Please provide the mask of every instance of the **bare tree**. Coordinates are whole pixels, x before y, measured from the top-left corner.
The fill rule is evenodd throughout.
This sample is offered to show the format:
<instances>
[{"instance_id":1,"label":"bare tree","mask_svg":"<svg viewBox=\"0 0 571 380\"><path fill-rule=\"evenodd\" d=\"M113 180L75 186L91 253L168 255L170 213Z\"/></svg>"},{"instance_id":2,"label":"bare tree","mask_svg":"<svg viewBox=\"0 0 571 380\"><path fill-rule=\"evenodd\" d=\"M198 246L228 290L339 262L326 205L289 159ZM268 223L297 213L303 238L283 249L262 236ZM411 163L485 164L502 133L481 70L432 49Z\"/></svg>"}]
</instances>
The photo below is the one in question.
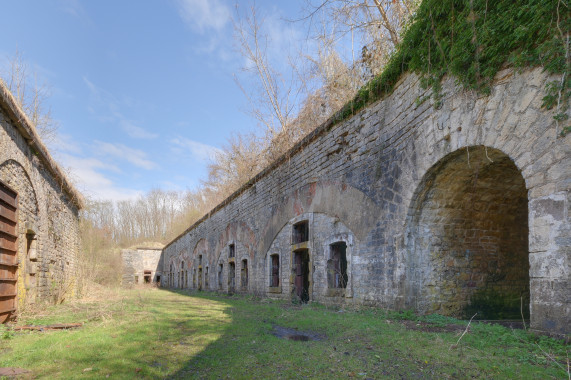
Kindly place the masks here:
<instances>
[{"instance_id":1,"label":"bare tree","mask_svg":"<svg viewBox=\"0 0 571 380\"><path fill-rule=\"evenodd\" d=\"M420 1L415 0L305 0L305 15L304 20L309 20L309 27L315 39L332 39L336 43L349 37L351 41L351 66L367 67L365 80L369 80L373 76L379 73L381 68L386 62L388 57L400 41L400 32L414 13Z\"/></svg>"},{"instance_id":2,"label":"bare tree","mask_svg":"<svg viewBox=\"0 0 571 380\"><path fill-rule=\"evenodd\" d=\"M236 134L230 137L227 144L223 146L221 150L215 154L213 161L209 165L209 175L207 180L203 182L207 195L211 198L221 201L229 195L265 167L268 163L265 157L265 151L267 143L263 138L259 138L254 133L248 134Z\"/></svg>"},{"instance_id":3,"label":"bare tree","mask_svg":"<svg viewBox=\"0 0 571 380\"><path fill-rule=\"evenodd\" d=\"M259 17L257 9L253 5L245 15L241 15L237 8L234 24L234 33L239 52L247 62L242 71L253 74L256 89L253 93L245 90L240 81L236 78L238 84L251 104L251 113L269 132L272 137L287 127L292 118L298 100L303 90L296 76L296 71L294 67L290 67L289 73L285 74L271 65L268 55L268 45L272 43L267 33L263 32L264 19ZM288 64L292 64L290 56Z\"/></svg>"},{"instance_id":4,"label":"bare tree","mask_svg":"<svg viewBox=\"0 0 571 380\"><path fill-rule=\"evenodd\" d=\"M79 224L81 239L81 244L79 266L81 283L80 284L81 288L85 291L90 282L96 282L102 284L117 284L119 280L121 267L120 258L114 238L116 235L114 219L115 214L112 202L108 201L102 201L86 200L86 205L81 211Z\"/></svg>"},{"instance_id":5,"label":"bare tree","mask_svg":"<svg viewBox=\"0 0 571 380\"><path fill-rule=\"evenodd\" d=\"M37 73L31 72L21 53L17 51L12 57L7 58L8 66L0 75L30 120L35 126L42 139L45 142L50 142L54 140L57 133L58 125L51 115L51 109L45 104L50 95L50 90L47 85L39 83Z\"/></svg>"},{"instance_id":6,"label":"bare tree","mask_svg":"<svg viewBox=\"0 0 571 380\"><path fill-rule=\"evenodd\" d=\"M272 42L264 29L264 21L255 7L250 7L246 13L237 11L234 26L235 38L240 52L246 63L243 71L252 75L255 91L246 91L240 80L236 81L249 101L251 113L265 129L261 136L240 134L234 135L215 157L209 167L209 177L204 183L203 194L207 204L216 205L270 163L285 153L298 141L347 103L366 82L379 72L389 54L399 42L399 32L416 7L415 0L395 0L391 1L371 0L323 0L315 4L307 0L309 12L307 16L316 47L314 55L298 53L296 59L288 58L288 65L272 65L268 51ZM358 33L359 57L346 61L339 52L340 39L344 38L349 33L353 50L353 37ZM313 27L318 18L321 22L319 29Z\"/></svg>"}]
</instances>

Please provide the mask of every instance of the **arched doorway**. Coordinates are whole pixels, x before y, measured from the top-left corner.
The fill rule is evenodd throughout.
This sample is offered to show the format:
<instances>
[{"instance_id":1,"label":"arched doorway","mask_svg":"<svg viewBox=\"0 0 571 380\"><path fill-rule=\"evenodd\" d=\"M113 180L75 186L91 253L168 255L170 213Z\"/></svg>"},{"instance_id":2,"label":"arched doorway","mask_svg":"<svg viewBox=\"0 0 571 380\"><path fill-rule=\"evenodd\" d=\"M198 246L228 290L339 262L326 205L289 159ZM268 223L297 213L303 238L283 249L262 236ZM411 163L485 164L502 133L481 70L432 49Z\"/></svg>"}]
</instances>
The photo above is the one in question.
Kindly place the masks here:
<instances>
[{"instance_id":1,"label":"arched doorway","mask_svg":"<svg viewBox=\"0 0 571 380\"><path fill-rule=\"evenodd\" d=\"M520 171L509 157L497 149L476 146L454 152L446 156L431 168L424 177L415 194L408 217L407 240L407 301L420 312L441 314L467 318L477 313L476 319L521 319L521 314L529 319L529 288L528 203L526 186Z\"/></svg>"}]
</instances>

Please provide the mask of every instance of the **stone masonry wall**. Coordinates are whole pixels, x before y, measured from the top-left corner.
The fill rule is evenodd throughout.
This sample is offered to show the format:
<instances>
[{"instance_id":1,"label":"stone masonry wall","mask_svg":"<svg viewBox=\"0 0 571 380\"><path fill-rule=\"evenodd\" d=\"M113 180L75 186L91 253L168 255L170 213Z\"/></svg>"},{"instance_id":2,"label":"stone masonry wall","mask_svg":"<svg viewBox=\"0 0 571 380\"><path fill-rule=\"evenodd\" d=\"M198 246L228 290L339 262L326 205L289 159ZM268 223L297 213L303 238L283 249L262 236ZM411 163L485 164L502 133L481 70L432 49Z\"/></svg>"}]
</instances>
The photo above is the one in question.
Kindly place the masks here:
<instances>
[{"instance_id":1,"label":"stone masonry wall","mask_svg":"<svg viewBox=\"0 0 571 380\"><path fill-rule=\"evenodd\" d=\"M78 214L81 203L80 195L71 187L62 175L60 170L47 154L45 148L38 139L37 135L21 111L15 104L12 97L2 85L2 101L0 105L0 180L18 194L18 254L17 305L19 309L30 303L61 301L75 295L77 288L79 240ZM22 131L29 135L25 138Z\"/></svg>"},{"instance_id":2,"label":"stone masonry wall","mask_svg":"<svg viewBox=\"0 0 571 380\"><path fill-rule=\"evenodd\" d=\"M123 269L122 281L122 285L128 287L133 285L142 284L145 282L145 276L149 274L150 283L162 283L162 271L163 265L161 261L162 258L161 249L156 249L138 248L136 249L123 249L121 253ZM147 274L145 271L151 272Z\"/></svg>"},{"instance_id":3,"label":"stone masonry wall","mask_svg":"<svg viewBox=\"0 0 571 380\"><path fill-rule=\"evenodd\" d=\"M296 297L291 291L297 278L292 265L293 251L303 249L309 253L309 277L309 300L327 303L351 303L463 316L474 310L494 309L490 295L502 295L508 310L516 297L528 303L532 329L557 333L569 333L571 310L569 272L571 247L569 213L571 209L571 136L561 137L552 112L541 108L545 84L550 78L538 68L520 73L507 69L498 73L490 96L462 91L451 78L444 81L442 107L436 110L430 100L419 103L429 93L420 87L418 76L411 74L404 76L391 95L338 124L327 123L319 127L283 157L249 182L209 214L163 249L165 276L171 264L176 269L182 260L193 277L187 286L205 288L205 267L209 267L208 289L217 291L220 263L225 277L231 260L226 256L231 244L236 248L235 275L238 284L243 257L248 260L249 276L246 292L287 299ZM346 241L349 285L343 290L327 289L327 248L336 241ZM269 256L279 254L281 287L269 287ZM309 240L299 245L292 244L293 225L304 220L309 223ZM182 286L175 277L170 286ZM198 254L202 255L202 264L197 263ZM222 291L229 290L223 282Z\"/></svg>"}]
</instances>

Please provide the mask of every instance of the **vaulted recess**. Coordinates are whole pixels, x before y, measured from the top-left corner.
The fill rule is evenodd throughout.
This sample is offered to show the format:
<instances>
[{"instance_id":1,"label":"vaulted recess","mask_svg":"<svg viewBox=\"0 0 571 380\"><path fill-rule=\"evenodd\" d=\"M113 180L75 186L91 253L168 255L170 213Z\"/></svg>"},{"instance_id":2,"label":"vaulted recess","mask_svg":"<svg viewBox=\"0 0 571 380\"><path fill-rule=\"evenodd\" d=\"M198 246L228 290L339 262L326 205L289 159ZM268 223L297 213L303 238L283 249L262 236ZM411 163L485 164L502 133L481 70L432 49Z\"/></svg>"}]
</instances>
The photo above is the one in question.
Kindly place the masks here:
<instances>
[{"instance_id":1,"label":"vaulted recess","mask_svg":"<svg viewBox=\"0 0 571 380\"><path fill-rule=\"evenodd\" d=\"M498 150L481 146L474 146L448 154L429 170L416 191L408 216L407 241L408 254L407 261L407 302L419 311L469 318L476 314L476 319L514 319L529 318L529 290L528 197L524 179L520 171L509 157Z\"/></svg>"}]
</instances>

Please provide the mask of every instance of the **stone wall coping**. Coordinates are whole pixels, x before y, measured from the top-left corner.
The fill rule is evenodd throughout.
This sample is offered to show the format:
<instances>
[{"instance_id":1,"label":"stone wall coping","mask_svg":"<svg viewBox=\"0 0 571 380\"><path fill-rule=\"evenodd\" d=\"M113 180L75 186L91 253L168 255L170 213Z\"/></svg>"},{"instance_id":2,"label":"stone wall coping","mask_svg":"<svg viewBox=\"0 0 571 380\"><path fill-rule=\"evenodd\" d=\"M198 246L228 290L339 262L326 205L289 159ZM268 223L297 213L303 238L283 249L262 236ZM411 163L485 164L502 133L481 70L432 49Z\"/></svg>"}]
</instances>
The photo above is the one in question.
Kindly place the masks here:
<instances>
[{"instance_id":1,"label":"stone wall coping","mask_svg":"<svg viewBox=\"0 0 571 380\"><path fill-rule=\"evenodd\" d=\"M37 133L36 128L22 109L18 102L2 80L0 80L0 107L4 109L9 117L15 123L16 128L26 141L32 150L46 166L49 171L61 185L64 191L69 195L72 202L80 209L84 207L84 200L82 195L71 183L61 168L51 156Z\"/></svg>"}]
</instances>

